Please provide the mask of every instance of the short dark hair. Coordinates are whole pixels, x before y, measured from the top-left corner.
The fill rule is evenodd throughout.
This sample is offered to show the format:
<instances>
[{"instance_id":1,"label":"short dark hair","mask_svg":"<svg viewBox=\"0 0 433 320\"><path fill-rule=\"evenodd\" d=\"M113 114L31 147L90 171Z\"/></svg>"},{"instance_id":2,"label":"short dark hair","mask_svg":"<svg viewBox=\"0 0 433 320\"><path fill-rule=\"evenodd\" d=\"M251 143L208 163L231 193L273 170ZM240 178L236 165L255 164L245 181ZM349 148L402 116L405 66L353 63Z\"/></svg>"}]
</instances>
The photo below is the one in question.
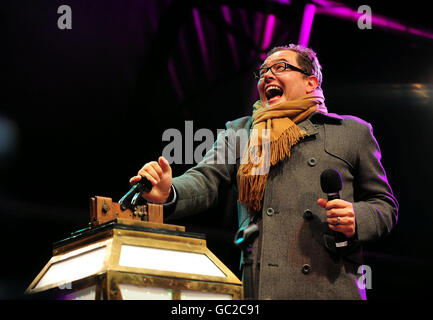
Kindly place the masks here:
<instances>
[{"instance_id":1,"label":"short dark hair","mask_svg":"<svg viewBox=\"0 0 433 320\"><path fill-rule=\"evenodd\" d=\"M318 87L320 88L322 83L323 75L322 77L321 66L318 60L316 53L310 48L305 47L301 45L294 44L290 44L287 46L277 46L272 49L267 53L266 58L276 52L285 50L289 50L294 51L298 54L297 57L297 61L301 69L305 70L309 74L317 76L318 82Z\"/></svg>"}]
</instances>

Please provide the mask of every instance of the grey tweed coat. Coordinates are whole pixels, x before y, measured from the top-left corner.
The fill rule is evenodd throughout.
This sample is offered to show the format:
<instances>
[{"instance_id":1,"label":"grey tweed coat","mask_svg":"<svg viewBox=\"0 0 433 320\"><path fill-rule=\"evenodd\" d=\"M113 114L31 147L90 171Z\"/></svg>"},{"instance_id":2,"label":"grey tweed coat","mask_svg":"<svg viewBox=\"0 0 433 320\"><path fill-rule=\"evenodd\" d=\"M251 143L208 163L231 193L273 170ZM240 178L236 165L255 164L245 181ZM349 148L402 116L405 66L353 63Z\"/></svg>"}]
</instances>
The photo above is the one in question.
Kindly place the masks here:
<instances>
[{"instance_id":1,"label":"grey tweed coat","mask_svg":"<svg viewBox=\"0 0 433 320\"><path fill-rule=\"evenodd\" d=\"M309 135L292 148L291 156L270 169L259 220L260 235L253 246L255 299L366 299L365 290L359 284L358 268L363 264L361 244L375 240L388 234L396 223L398 212L398 202L394 196L381 163L381 153L370 124L356 117L331 114L314 113L297 125ZM226 132L219 135L213 147L199 164L172 180L177 197L169 220L207 210L218 202L218 191L221 185L236 184L236 174L240 164L241 148L230 135L240 129L251 129L252 117L245 117L226 123ZM342 199L353 203L356 220L356 235L346 248L341 251L335 247L335 239L326 222L325 210L316 204L319 197L327 198L320 186L320 175L327 168L335 168L342 174L343 188L340 194ZM238 224L249 224L249 214L244 207L238 204ZM226 156L235 154L236 160L215 164L215 156L223 151Z\"/></svg>"}]
</instances>

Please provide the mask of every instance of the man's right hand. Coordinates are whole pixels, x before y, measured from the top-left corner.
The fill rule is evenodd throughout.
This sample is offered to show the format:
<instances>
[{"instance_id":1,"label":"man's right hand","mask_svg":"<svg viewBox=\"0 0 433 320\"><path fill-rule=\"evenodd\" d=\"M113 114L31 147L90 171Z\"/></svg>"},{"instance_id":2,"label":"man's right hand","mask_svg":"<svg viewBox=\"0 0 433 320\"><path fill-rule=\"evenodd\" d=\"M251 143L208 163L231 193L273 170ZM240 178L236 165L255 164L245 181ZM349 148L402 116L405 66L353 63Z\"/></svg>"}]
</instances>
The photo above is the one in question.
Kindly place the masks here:
<instances>
[{"instance_id":1,"label":"man's right hand","mask_svg":"<svg viewBox=\"0 0 433 320\"><path fill-rule=\"evenodd\" d=\"M143 198L150 202L162 204L167 202L171 192L172 180L172 171L168 161L162 156L158 158L158 162L154 161L149 162L144 165L138 172L137 176L135 176L130 179L130 183L133 185L142 179L142 177L146 177L152 184L153 186L150 192L142 194Z\"/></svg>"}]
</instances>

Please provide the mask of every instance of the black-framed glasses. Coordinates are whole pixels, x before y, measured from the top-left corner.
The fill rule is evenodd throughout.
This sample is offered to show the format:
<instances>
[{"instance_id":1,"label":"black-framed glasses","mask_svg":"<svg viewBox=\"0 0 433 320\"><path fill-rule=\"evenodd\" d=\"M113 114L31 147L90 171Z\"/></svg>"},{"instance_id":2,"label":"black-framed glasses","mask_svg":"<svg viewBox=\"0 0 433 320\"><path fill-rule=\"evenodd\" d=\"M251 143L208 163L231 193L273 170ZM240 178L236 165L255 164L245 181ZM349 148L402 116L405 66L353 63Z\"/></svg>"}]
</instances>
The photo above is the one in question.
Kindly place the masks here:
<instances>
[{"instance_id":1,"label":"black-framed glasses","mask_svg":"<svg viewBox=\"0 0 433 320\"><path fill-rule=\"evenodd\" d=\"M305 75L309 76L311 74L309 74L305 71L286 62L282 61L278 62L273 65L269 67L263 67L259 69L253 73L256 79L260 79L263 78L266 73L267 73L270 69L273 74L275 74L281 73L288 69L299 72Z\"/></svg>"}]
</instances>

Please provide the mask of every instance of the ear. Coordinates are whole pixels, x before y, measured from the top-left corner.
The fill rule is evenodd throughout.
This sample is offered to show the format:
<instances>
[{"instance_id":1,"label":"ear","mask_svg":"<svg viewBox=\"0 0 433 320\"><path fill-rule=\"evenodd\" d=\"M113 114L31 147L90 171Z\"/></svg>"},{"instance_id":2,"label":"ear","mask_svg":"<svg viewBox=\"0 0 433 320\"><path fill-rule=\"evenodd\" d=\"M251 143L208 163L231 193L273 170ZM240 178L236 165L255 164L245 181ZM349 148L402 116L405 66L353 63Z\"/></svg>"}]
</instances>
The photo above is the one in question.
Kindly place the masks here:
<instances>
[{"instance_id":1,"label":"ear","mask_svg":"<svg viewBox=\"0 0 433 320\"><path fill-rule=\"evenodd\" d=\"M306 91L307 93L311 93L312 92L317 88L319 83L318 79L315 75L311 75L307 77L306 77L305 81Z\"/></svg>"}]
</instances>

